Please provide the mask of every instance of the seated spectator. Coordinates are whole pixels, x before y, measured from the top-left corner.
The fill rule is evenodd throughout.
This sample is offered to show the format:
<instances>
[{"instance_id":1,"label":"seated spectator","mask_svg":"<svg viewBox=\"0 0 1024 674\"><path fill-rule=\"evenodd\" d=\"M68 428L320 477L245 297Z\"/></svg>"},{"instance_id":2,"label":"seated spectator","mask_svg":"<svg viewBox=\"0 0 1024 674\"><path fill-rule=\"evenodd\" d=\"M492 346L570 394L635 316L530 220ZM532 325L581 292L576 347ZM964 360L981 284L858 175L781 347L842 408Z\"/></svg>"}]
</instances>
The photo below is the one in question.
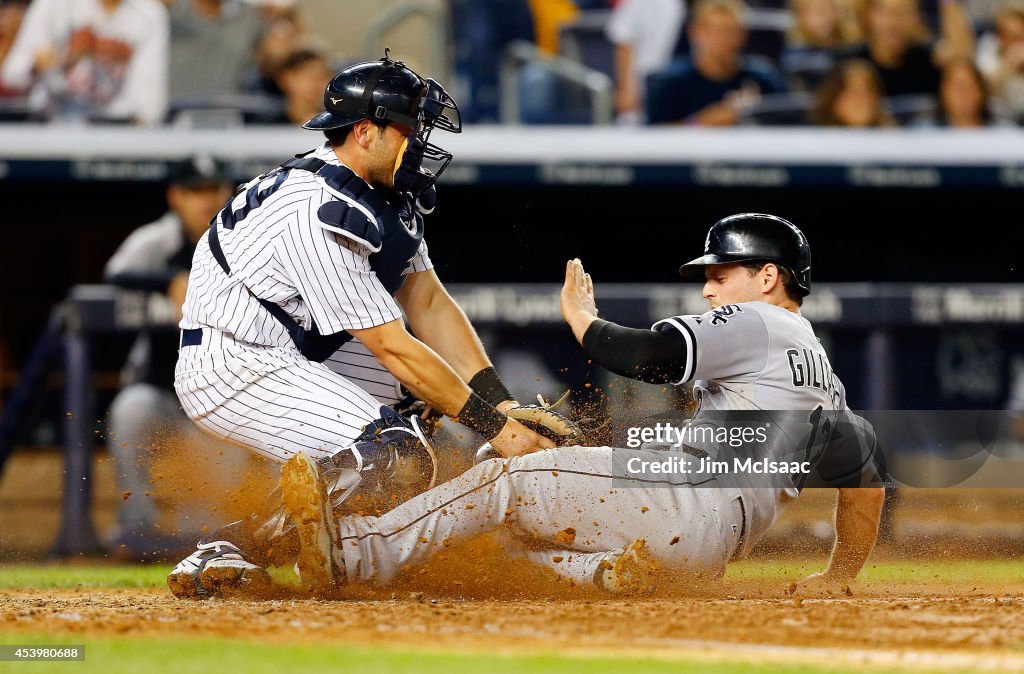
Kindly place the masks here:
<instances>
[{"instance_id":1,"label":"seated spectator","mask_svg":"<svg viewBox=\"0 0 1024 674\"><path fill-rule=\"evenodd\" d=\"M170 94L172 99L205 95L240 92L246 72L253 62L254 50L263 33L265 25L258 9L239 0L170 0Z\"/></svg>"},{"instance_id":2,"label":"seated spectator","mask_svg":"<svg viewBox=\"0 0 1024 674\"><path fill-rule=\"evenodd\" d=\"M244 88L248 91L283 97L276 81L277 74L281 65L288 56L310 42L312 37L297 7L291 4L281 4L265 3L261 5L266 22L266 27L255 49L254 63L249 69L244 78Z\"/></svg>"},{"instance_id":3,"label":"seated spectator","mask_svg":"<svg viewBox=\"0 0 1024 674\"><path fill-rule=\"evenodd\" d=\"M693 9L693 22L690 28L691 57L674 60L665 71L653 75L647 80L647 123L683 122L711 126L729 126L737 123L741 109L756 102L760 95L786 92L786 84L781 74L767 59L755 56L745 56L742 51L747 35L742 19L745 8L738 0L698 0Z\"/></svg>"},{"instance_id":4,"label":"seated spectator","mask_svg":"<svg viewBox=\"0 0 1024 674\"><path fill-rule=\"evenodd\" d=\"M974 39L973 30L958 0L944 0L940 6L941 40L929 41L917 0L868 0L866 44L849 52L847 56L869 60L878 70L888 97L918 94L938 96L940 69L948 62L957 58L968 58L974 53Z\"/></svg>"},{"instance_id":5,"label":"seated spectator","mask_svg":"<svg viewBox=\"0 0 1024 674\"><path fill-rule=\"evenodd\" d=\"M884 105L885 93L880 76L871 63L864 60L849 60L841 63L824 79L818 90L815 103L810 113L810 122L820 126L862 128L893 126L893 122Z\"/></svg>"},{"instance_id":6,"label":"seated spectator","mask_svg":"<svg viewBox=\"0 0 1024 674\"><path fill-rule=\"evenodd\" d=\"M634 122L640 119L646 94L645 85L647 76L665 68L672 58L686 16L686 3L682 0L621 0L614 9L606 29L608 37L615 45L616 109L621 122Z\"/></svg>"},{"instance_id":7,"label":"seated spectator","mask_svg":"<svg viewBox=\"0 0 1024 674\"><path fill-rule=\"evenodd\" d=\"M257 121L261 123L300 125L304 124L322 111L324 92L334 73L325 55L320 51L310 48L301 48L291 53L279 67L276 79L277 85L284 94L285 102L283 109L279 115Z\"/></svg>"},{"instance_id":8,"label":"seated spectator","mask_svg":"<svg viewBox=\"0 0 1024 674\"><path fill-rule=\"evenodd\" d=\"M29 7L17 37L4 63L0 77L7 87L30 89L31 106L41 117L60 120L154 123L163 121L167 99L168 25L166 8L157 0L34 0Z\"/></svg>"},{"instance_id":9,"label":"seated spectator","mask_svg":"<svg viewBox=\"0 0 1024 674\"><path fill-rule=\"evenodd\" d=\"M996 14L994 34L988 34L979 41L977 61L980 70L985 75L995 100L1008 116L1018 121L1024 116L1024 3L1014 0L1003 5Z\"/></svg>"},{"instance_id":10,"label":"seated spectator","mask_svg":"<svg viewBox=\"0 0 1024 674\"><path fill-rule=\"evenodd\" d=\"M781 69L790 79L790 83L804 90L814 90L825 75L831 72L838 60L840 52L860 43L861 33L853 7L845 0L791 0L790 6L794 19L794 27L787 33L785 46L780 62Z\"/></svg>"},{"instance_id":11,"label":"seated spectator","mask_svg":"<svg viewBox=\"0 0 1024 674\"><path fill-rule=\"evenodd\" d=\"M167 542L157 526L160 513L152 497L153 487L149 467L154 455L154 437L172 434L194 440L201 435L181 411L173 387L173 373L177 357L178 333L169 330L141 332L132 349L122 377L124 386L111 403L108 426L108 447L114 462L119 491L127 496L119 502L118 527L113 543L123 556L142 558ZM161 218L134 231L122 244L107 264L104 275L106 281L126 289L150 291L165 294L179 316L184 301L195 245L207 230L210 221L231 195L231 188L224 167L207 157L200 157L181 163L166 193L170 210Z\"/></svg>"},{"instance_id":12,"label":"seated spectator","mask_svg":"<svg viewBox=\"0 0 1024 674\"><path fill-rule=\"evenodd\" d=\"M987 83L981 73L971 60L958 60L947 64L942 73L937 120L939 126L962 128L979 128L988 126L996 122L989 103L990 99Z\"/></svg>"}]
</instances>

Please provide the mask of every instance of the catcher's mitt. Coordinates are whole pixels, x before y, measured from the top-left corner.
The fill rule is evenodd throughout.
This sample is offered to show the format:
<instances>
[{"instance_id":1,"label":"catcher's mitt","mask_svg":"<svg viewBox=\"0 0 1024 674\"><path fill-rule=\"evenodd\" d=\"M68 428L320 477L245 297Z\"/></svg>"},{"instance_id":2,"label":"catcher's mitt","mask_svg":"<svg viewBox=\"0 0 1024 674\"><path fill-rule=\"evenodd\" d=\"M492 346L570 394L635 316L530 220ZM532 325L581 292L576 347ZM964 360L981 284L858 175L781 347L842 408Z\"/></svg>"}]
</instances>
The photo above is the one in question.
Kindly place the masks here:
<instances>
[{"instance_id":1,"label":"catcher's mitt","mask_svg":"<svg viewBox=\"0 0 1024 674\"><path fill-rule=\"evenodd\" d=\"M569 395L568 390L556 403L550 404L543 399L542 395L538 395L538 404L530 404L517 406L506 410L506 415L551 440L559 446L567 446L584 444L586 440L586 433L579 423L558 412L553 409L564 403Z\"/></svg>"}]
</instances>

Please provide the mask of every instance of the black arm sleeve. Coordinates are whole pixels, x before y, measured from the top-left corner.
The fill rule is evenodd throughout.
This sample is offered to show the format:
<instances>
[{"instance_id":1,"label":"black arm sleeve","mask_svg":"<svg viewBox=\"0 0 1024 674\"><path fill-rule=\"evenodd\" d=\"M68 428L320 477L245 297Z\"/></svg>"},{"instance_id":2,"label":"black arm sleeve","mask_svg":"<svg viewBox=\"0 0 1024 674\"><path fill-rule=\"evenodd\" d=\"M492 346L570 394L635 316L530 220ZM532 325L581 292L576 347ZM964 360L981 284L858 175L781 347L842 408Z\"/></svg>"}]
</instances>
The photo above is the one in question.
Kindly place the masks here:
<instances>
[{"instance_id":1,"label":"black arm sleeve","mask_svg":"<svg viewBox=\"0 0 1024 674\"><path fill-rule=\"evenodd\" d=\"M585 351L595 362L616 374L648 383L658 384L679 382L683 377L687 355L687 349L682 335L676 331L657 331L629 328L599 319L591 324L584 335L582 344Z\"/></svg>"}]
</instances>

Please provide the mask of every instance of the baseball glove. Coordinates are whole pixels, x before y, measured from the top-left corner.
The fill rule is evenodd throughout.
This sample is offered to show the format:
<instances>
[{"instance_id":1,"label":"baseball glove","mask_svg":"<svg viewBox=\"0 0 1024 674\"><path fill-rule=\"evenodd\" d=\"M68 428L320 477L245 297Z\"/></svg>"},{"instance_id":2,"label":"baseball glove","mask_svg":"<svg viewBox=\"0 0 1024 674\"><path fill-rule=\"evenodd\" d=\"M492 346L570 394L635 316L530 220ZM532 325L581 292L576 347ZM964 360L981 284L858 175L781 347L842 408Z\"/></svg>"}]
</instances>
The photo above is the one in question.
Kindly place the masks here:
<instances>
[{"instance_id":1,"label":"baseball glove","mask_svg":"<svg viewBox=\"0 0 1024 674\"><path fill-rule=\"evenodd\" d=\"M559 446L566 446L584 444L586 435L581 425L554 409L565 402L569 395L568 390L556 403L550 404L544 400L543 395L538 395L538 403L517 406L506 410L506 415L551 440Z\"/></svg>"}]
</instances>

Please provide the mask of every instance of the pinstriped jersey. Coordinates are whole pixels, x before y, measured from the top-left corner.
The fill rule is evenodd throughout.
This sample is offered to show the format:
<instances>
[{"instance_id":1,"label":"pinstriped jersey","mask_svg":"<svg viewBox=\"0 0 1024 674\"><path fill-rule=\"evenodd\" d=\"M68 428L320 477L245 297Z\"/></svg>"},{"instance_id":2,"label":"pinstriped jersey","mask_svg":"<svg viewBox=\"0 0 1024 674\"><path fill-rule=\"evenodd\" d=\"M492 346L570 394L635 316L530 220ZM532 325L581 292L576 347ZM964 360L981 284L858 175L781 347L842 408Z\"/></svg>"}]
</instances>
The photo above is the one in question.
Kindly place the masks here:
<instances>
[{"instance_id":1,"label":"pinstriped jersey","mask_svg":"<svg viewBox=\"0 0 1024 674\"><path fill-rule=\"evenodd\" d=\"M764 302L755 301L722 306L699 316L680 316L664 319L654 324L653 330L677 331L682 335L687 348L687 359L681 384L692 381L701 410L811 410L819 406L827 410L846 410L845 388L833 371L828 358L807 320L799 314Z\"/></svg>"},{"instance_id":2,"label":"pinstriped jersey","mask_svg":"<svg viewBox=\"0 0 1024 674\"><path fill-rule=\"evenodd\" d=\"M324 204L340 201L365 213L372 226L383 227L361 204L332 189L323 178L307 171L293 170L275 191L230 228L218 228L218 239L232 273L228 277L211 252L207 237L202 238L196 250L180 328L213 328L234 336L234 340L264 346L296 348L287 330L261 304L257 297L279 305L304 328L309 329L314 322L322 334L333 334L349 329L366 329L399 319L402 315L399 307L371 266L372 244L349 231L321 219ZM432 269L425 241L409 261L404 274ZM228 211L245 209L247 189L262 182L267 188L276 180L275 176L256 178L235 196ZM316 150L312 156L334 165L341 165L329 143ZM221 214L213 225L220 227Z\"/></svg>"}]
</instances>

